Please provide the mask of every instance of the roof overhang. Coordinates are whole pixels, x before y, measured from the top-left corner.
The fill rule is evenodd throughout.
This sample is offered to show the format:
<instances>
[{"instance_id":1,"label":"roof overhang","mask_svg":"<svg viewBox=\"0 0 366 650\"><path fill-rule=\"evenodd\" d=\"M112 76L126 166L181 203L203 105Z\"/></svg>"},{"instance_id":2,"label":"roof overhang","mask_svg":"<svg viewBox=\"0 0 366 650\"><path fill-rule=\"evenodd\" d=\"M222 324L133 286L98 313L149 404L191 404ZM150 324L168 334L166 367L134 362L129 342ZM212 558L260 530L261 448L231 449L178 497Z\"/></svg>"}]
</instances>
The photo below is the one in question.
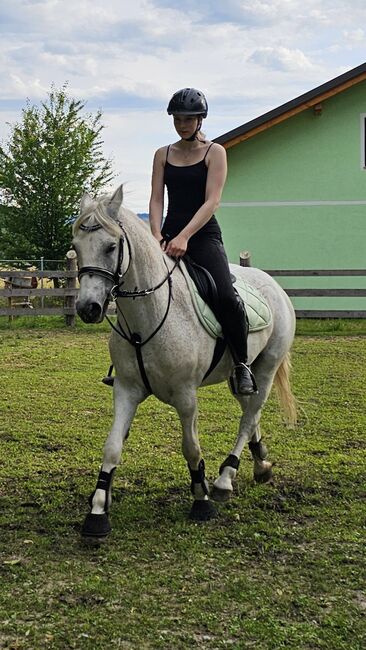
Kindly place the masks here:
<instances>
[{"instance_id":1,"label":"roof overhang","mask_svg":"<svg viewBox=\"0 0 366 650\"><path fill-rule=\"evenodd\" d=\"M214 139L214 142L220 143L227 149L232 147L288 119L310 108L313 108L320 104L324 101L366 80L366 63L357 67L306 93L276 108L249 122Z\"/></svg>"}]
</instances>

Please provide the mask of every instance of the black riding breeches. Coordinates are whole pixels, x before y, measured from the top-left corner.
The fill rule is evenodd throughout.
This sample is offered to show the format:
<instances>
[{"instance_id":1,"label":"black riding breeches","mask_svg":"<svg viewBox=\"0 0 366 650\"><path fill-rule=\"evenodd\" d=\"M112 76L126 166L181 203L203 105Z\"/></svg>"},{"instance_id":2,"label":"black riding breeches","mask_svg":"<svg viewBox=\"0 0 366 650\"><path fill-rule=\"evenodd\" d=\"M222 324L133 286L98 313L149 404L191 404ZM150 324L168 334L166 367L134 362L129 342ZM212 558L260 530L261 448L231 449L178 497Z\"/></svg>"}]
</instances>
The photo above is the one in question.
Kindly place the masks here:
<instances>
[{"instance_id":1,"label":"black riding breeches","mask_svg":"<svg viewBox=\"0 0 366 650\"><path fill-rule=\"evenodd\" d=\"M188 244L187 254L196 263L207 269L212 276L216 284L218 295L218 307L215 314L221 324L224 336L228 344L235 363L247 362L247 345L248 325L245 310L241 301L233 286L226 254L222 241L217 237L208 237L201 238L197 237L190 240Z\"/></svg>"}]
</instances>

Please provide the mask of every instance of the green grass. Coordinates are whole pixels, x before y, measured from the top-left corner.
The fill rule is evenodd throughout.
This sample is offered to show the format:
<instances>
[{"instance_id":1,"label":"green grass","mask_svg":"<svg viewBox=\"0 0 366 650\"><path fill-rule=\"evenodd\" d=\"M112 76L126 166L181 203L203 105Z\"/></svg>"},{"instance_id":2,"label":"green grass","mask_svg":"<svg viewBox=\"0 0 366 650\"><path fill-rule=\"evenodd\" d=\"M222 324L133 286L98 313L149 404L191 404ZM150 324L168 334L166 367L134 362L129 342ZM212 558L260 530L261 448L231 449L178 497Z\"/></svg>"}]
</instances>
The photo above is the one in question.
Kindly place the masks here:
<instances>
[{"instance_id":1,"label":"green grass","mask_svg":"<svg viewBox=\"0 0 366 650\"><path fill-rule=\"evenodd\" d=\"M95 484L105 437L111 423L112 392L99 381L108 367L107 334L104 330L10 329L0 331L1 377L0 447L0 649L102 650L106 648L174 650L198 648L206 650L254 648L260 650L362 650L366 641L365 543L366 339L361 336L297 336L293 353L293 386L300 405L301 424L294 432L285 428L275 397L270 398L262 415L262 429L276 468L274 486L255 485L252 480L252 463L248 453L244 453L233 500L219 508L219 518L201 526L187 519L191 502L188 474L180 449L180 428L174 410L151 397L138 409L115 481L111 516L113 531L107 545L92 549L80 543L80 527L87 510L87 498ZM200 390L200 439L211 482L236 436L239 408L223 385Z\"/></svg>"},{"instance_id":2,"label":"green grass","mask_svg":"<svg viewBox=\"0 0 366 650\"><path fill-rule=\"evenodd\" d=\"M0 331L29 330L35 330L39 331L50 330L61 330L70 329L70 331L88 331L93 333L98 332L110 332L110 327L107 321L105 320L100 324L97 325L93 324L92 325L83 323L79 317L76 317L75 327L67 328L65 324L65 318L62 316L20 316L18 317L13 317L13 319L10 323L8 317L0 317Z\"/></svg>"},{"instance_id":3,"label":"green grass","mask_svg":"<svg viewBox=\"0 0 366 650\"><path fill-rule=\"evenodd\" d=\"M297 319L297 324L296 331L297 335L308 336L322 336L326 335L339 336L366 336L366 319L340 319Z\"/></svg>"}]
</instances>

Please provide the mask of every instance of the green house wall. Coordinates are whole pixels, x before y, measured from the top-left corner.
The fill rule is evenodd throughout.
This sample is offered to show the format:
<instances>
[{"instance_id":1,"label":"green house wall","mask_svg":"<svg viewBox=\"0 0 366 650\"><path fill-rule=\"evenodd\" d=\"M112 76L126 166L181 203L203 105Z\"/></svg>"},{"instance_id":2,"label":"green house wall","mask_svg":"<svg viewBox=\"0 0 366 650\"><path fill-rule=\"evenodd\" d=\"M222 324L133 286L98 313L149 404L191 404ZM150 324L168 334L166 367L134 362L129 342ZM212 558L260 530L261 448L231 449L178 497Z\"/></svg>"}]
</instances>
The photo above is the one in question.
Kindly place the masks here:
<instances>
[{"instance_id":1,"label":"green house wall","mask_svg":"<svg viewBox=\"0 0 366 650\"><path fill-rule=\"evenodd\" d=\"M274 126L239 144L228 149L228 175L218 216L230 262L238 262L241 250L250 250L253 265L265 269L366 268L366 169L362 168L361 147L361 115L366 113L366 81L322 102L322 115L316 115L309 109ZM295 298L293 302L297 308L366 309L366 299ZM283 285L289 287L320 286L340 288L365 287L365 279L350 278L312 279L281 279Z\"/></svg>"}]
</instances>

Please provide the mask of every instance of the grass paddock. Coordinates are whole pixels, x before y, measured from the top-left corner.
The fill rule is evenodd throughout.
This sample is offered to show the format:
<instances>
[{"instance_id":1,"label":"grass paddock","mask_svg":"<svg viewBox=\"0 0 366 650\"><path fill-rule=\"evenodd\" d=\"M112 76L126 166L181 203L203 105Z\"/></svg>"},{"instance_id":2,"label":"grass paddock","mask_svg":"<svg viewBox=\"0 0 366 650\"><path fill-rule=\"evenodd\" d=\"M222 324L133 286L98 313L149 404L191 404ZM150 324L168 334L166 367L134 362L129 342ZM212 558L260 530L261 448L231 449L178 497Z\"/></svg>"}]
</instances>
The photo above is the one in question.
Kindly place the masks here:
<instances>
[{"instance_id":1,"label":"grass paddock","mask_svg":"<svg viewBox=\"0 0 366 650\"><path fill-rule=\"evenodd\" d=\"M207 524L194 524L187 519L191 501L188 472L180 450L180 427L174 410L151 397L138 409L115 481L111 537L105 545L91 550L80 542L80 527L87 510L87 497L95 485L102 449L112 418L112 391L99 382L109 365L106 329L7 328L0 331L1 375L0 450L0 648L42 650L122 648L128 650L198 648L208 650L254 648L261 650L360 650L366 645L365 541L366 341L357 328L345 336L343 331L326 334L314 327L296 338L293 350L293 387L300 406L300 424L295 431L285 428L275 396L271 396L263 412L262 431L275 467L274 486L254 485L249 453L244 453L232 502L219 507L219 517ZM231 449L237 431L239 408L224 384L199 391L199 422L200 438L210 482L216 477L219 465Z\"/></svg>"}]
</instances>

